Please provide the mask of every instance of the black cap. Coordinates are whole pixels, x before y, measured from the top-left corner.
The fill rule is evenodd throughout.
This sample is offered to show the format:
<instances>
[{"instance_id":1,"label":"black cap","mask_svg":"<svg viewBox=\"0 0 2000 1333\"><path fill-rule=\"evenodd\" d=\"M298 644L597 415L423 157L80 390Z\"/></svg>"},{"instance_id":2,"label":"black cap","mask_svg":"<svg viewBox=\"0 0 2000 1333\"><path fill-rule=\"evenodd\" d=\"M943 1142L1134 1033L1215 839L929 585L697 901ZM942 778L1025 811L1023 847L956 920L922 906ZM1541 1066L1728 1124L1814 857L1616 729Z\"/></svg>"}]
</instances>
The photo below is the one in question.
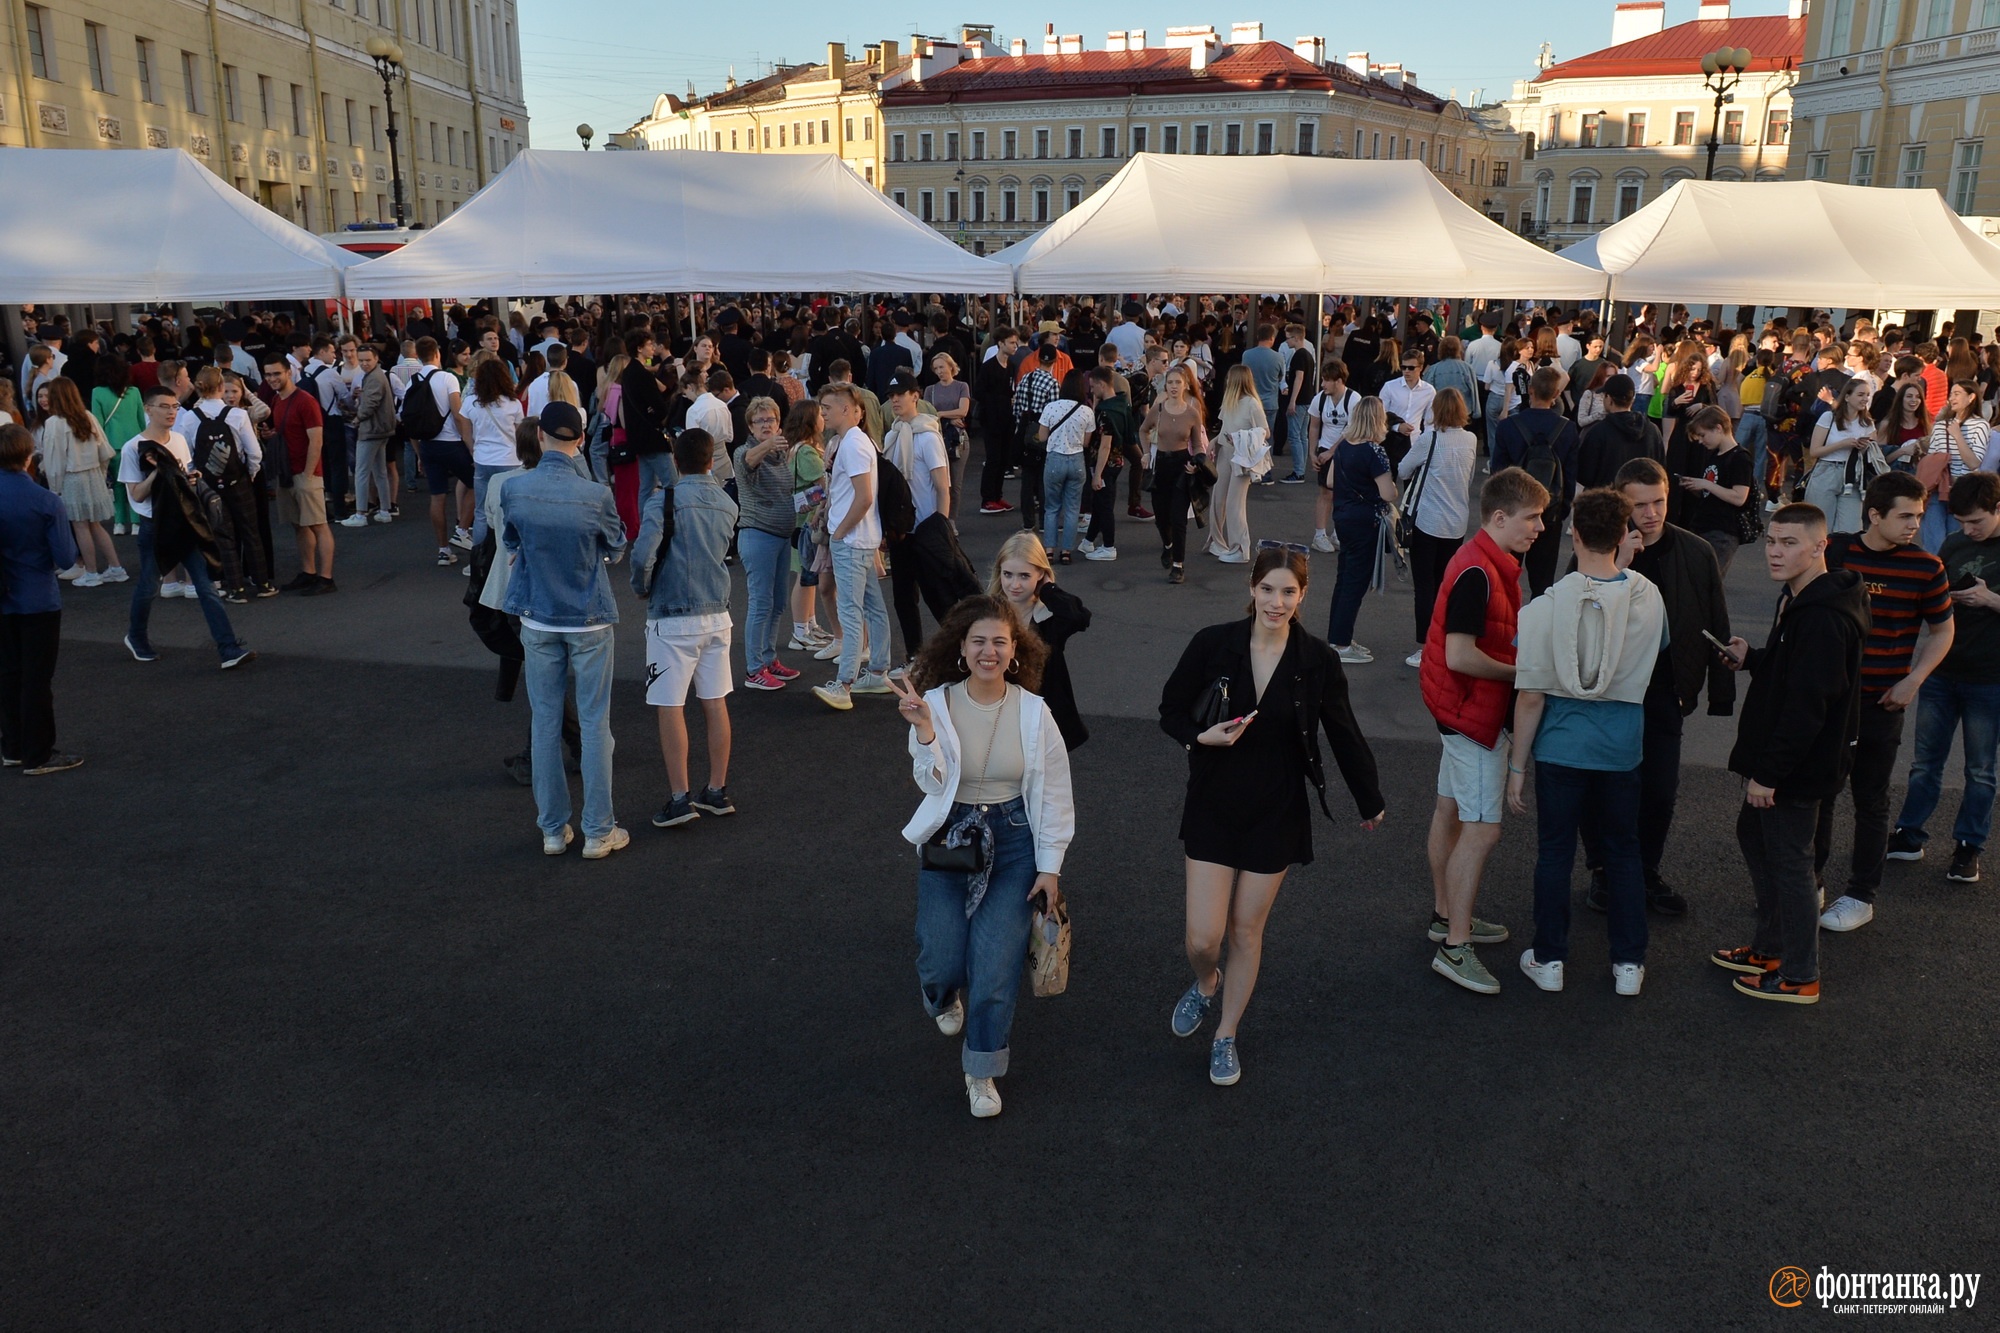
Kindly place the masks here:
<instances>
[{"instance_id":1,"label":"black cap","mask_svg":"<svg viewBox=\"0 0 2000 1333\"><path fill-rule=\"evenodd\" d=\"M896 327L908 327L914 323L914 316L906 309L899 307L892 313L892 320Z\"/></svg>"},{"instance_id":2,"label":"black cap","mask_svg":"<svg viewBox=\"0 0 2000 1333\"><path fill-rule=\"evenodd\" d=\"M1138 301L1127 301L1122 306L1120 312L1123 317L1129 320L1143 317L1146 308Z\"/></svg>"},{"instance_id":3,"label":"black cap","mask_svg":"<svg viewBox=\"0 0 2000 1333\"><path fill-rule=\"evenodd\" d=\"M566 442L582 439L584 430L583 416L575 405L560 401L550 401L542 410L539 416L539 425L544 436Z\"/></svg>"},{"instance_id":4,"label":"black cap","mask_svg":"<svg viewBox=\"0 0 2000 1333\"><path fill-rule=\"evenodd\" d=\"M917 376L906 370L899 370L891 376L888 385L888 391L891 396L903 393L917 393L922 391Z\"/></svg>"}]
</instances>

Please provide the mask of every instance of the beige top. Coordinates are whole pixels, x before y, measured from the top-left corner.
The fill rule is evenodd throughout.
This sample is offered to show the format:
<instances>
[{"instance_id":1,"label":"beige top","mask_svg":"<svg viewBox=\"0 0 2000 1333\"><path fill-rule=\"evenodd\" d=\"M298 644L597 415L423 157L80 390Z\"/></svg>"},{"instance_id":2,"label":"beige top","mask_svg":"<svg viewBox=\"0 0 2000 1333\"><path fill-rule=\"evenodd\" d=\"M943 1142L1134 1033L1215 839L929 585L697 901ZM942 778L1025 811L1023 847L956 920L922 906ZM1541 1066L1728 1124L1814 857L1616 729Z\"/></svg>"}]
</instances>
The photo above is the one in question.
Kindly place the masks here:
<instances>
[{"instance_id":1,"label":"beige top","mask_svg":"<svg viewBox=\"0 0 2000 1333\"><path fill-rule=\"evenodd\" d=\"M955 801L974 804L996 804L1022 796L1026 764L1022 746L1020 717L1021 691L1009 685L1003 700L989 706L974 701L961 683L947 690L948 707L960 750L960 780Z\"/></svg>"}]
</instances>

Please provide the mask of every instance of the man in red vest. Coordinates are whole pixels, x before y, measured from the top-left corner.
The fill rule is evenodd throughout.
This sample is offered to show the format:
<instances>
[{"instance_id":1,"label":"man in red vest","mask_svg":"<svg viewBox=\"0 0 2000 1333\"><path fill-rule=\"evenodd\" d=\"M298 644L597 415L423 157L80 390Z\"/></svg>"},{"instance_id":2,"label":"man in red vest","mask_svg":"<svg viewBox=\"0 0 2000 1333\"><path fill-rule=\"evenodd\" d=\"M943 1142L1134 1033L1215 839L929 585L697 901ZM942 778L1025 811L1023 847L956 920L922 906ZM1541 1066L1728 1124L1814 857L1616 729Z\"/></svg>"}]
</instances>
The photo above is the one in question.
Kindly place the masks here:
<instances>
[{"instance_id":1,"label":"man in red vest","mask_svg":"<svg viewBox=\"0 0 2000 1333\"><path fill-rule=\"evenodd\" d=\"M1434 911L1428 937L1439 945L1432 969L1467 989L1491 995L1501 988L1474 951L1475 944L1498 944L1510 938L1506 927L1474 919L1473 911L1484 866L1499 838L1508 766L1508 723L1513 707L1517 619L1522 600L1520 560L1544 530L1543 512L1551 500L1546 488L1519 467L1497 471L1483 485L1480 496L1481 530L1460 548L1447 566L1427 637L1420 676L1425 704L1439 724L1443 746L1428 852L1434 885Z\"/></svg>"}]
</instances>

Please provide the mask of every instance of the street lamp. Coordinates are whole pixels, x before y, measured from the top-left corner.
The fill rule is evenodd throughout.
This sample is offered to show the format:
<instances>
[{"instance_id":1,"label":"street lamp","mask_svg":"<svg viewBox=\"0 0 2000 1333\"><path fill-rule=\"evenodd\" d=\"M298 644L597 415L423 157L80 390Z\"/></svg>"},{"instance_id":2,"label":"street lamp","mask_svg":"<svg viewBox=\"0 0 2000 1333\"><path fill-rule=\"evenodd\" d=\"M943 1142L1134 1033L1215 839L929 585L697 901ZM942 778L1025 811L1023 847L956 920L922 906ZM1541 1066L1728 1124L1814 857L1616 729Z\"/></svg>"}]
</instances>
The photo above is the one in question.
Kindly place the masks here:
<instances>
[{"instance_id":1,"label":"street lamp","mask_svg":"<svg viewBox=\"0 0 2000 1333\"><path fill-rule=\"evenodd\" d=\"M391 158L395 220L399 227L407 227L406 205L398 151L398 134L393 95L393 77L401 71L405 54L399 44L388 37L377 35L368 39L365 49L381 77L385 96L388 141Z\"/></svg>"},{"instance_id":2,"label":"street lamp","mask_svg":"<svg viewBox=\"0 0 2000 1333\"><path fill-rule=\"evenodd\" d=\"M1707 165L1704 179L1713 180L1719 141L1720 122L1725 104L1733 101L1733 91L1750 68L1752 57L1750 49L1724 47L1705 55L1701 62L1705 87L1714 93L1714 109L1710 136L1707 145Z\"/></svg>"},{"instance_id":3,"label":"street lamp","mask_svg":"<svg viewBox=\"0 0 2000 1333\"><path fill-rule=\"evenodd\" d=\"M582 143L583 150L587 152L590 148L594 133L593 127L587 123L576 126L576 132Z\"/></svg>"}]
</instances>

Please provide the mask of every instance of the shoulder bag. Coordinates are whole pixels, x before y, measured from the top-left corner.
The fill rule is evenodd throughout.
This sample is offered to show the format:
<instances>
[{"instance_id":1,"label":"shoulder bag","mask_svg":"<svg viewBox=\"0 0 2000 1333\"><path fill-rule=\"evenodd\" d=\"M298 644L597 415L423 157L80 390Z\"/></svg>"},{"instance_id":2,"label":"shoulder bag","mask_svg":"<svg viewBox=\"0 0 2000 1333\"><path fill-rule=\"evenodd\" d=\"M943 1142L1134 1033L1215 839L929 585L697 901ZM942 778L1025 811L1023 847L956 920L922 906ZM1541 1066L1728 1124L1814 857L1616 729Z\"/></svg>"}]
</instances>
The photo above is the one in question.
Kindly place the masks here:
<instances>
[{"instance_id":1,"label":"shoulder bag","mask_svg":"<svg viewBox=\"0 0 2000 1333\"><path fill-rule=\"evenodd\" d=\"M1208 684L1194 703L1191 712L1192 718L1197 727L1204 731L1230 718L1230 677L1219 676Z\"/></svg>"},{"instance_id":2,"label":"shoulder bag","mask_svg":"<svg viewBox=\"0 0 2000 1333\"><path fill-rule=\"evenodd\" d=\"M1411 543L1417 530L1416 516L1425 490L1429 473L1434 462L1438 443L1436 430L1432 429L1429 433L1431 440L1430 450L1405 494L1401 510L1396 522L1397 545L1407 548Z\"/></svg>"}]
</instances>

